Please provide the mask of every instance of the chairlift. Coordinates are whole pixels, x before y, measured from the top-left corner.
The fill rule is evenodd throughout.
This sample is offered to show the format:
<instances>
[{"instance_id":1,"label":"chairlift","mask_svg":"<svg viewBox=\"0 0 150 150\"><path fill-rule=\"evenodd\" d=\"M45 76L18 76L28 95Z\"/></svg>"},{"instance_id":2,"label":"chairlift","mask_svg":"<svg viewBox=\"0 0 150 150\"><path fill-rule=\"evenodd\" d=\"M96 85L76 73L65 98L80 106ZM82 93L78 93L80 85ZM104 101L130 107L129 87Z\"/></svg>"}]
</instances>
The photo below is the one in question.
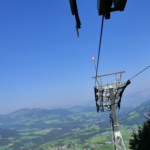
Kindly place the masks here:
<instances>
[{"instance_id":1,"label":"chairlift","mask_svg":"<svg viewBox=\"0 0 150 150\"><path fill-rule=\"evenodd\" d=\"M110 19L110 13L116 11L123 11L125 7L127 0L97 0L97 4L98 14L101 15L105 16L105 19Z\"/></svg>"}]
</instances>

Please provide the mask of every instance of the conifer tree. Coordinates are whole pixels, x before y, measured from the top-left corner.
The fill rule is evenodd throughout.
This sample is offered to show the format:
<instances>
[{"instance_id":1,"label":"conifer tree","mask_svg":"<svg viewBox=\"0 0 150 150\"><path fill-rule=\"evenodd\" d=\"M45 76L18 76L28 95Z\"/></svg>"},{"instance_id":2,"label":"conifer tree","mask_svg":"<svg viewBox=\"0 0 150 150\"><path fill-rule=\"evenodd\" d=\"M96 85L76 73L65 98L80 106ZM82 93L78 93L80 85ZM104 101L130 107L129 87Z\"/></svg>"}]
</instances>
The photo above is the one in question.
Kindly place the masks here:
<instances>
[{"instance_id":1,"label":"conifer tree","mask_svg":"<svg viewBox=\"0 0 150 150\"><path fill-rule=\"evenodd\" d=\"M132 132L132 139L130 139L129 143L130 147L128 147L132 150L149 150L150 148L150 120L149 120L145 122L144 123L142 128L140 127L139 126L137 134L134 129Z\"/></svg>"}]
</instances>

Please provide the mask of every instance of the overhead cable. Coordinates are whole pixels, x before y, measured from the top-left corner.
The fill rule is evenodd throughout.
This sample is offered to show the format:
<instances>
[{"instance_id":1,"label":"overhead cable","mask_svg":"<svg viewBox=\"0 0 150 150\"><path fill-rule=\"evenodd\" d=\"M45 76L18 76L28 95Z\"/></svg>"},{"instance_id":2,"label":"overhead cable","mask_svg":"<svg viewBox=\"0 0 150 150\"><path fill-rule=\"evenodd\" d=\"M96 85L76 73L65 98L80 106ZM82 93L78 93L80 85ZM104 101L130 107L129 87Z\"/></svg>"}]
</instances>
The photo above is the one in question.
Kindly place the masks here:
<instances>
[{"instance_id":1,"label":"overhead cable","mask_svg":"<svg viewBox=\"0 0 150 150\"><path fill-rule=\"evenodd\" d=\"M96 72L95 85L96 87L96 82L98 70L99 63L100 53L101 48L102 36L103 30L104 18L104 14L102 17L101 29L100 36L99 47L98 54L97 65Z\"/></svg>"},{"instance_id":2,"label":"overhead cable","mask_svg":"<svg viewBox=\"0 0 150 150\"><path fill-rule=\"evenodd\" d=\"M147 67L135 75L131 78L129 79L131 80L143 72L149 68L150 68L150 66Z\"/></svg>"}]
</instances>

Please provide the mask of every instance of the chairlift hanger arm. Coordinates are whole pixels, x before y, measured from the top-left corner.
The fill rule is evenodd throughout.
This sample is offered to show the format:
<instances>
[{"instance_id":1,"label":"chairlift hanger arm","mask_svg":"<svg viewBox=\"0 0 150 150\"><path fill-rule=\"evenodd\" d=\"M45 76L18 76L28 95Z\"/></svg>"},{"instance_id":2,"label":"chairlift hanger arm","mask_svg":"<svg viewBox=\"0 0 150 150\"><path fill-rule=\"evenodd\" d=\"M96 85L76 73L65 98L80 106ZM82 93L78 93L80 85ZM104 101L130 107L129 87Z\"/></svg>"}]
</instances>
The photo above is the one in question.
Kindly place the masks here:
<instances>
[{"instance_id":1,"label":"chairlift hanger arm","mask_svg":"<svg viewBox=\"0 0 150 150\"><path fill-rule=\"evenodd\" d=\"M69 0L72 13L72 15L75 15L76 23L76 28L78 36L79 36L79 34L78 30L81 26L80 18L79 18L77 5L76 0Z\"/></svg>"}]
</instances>

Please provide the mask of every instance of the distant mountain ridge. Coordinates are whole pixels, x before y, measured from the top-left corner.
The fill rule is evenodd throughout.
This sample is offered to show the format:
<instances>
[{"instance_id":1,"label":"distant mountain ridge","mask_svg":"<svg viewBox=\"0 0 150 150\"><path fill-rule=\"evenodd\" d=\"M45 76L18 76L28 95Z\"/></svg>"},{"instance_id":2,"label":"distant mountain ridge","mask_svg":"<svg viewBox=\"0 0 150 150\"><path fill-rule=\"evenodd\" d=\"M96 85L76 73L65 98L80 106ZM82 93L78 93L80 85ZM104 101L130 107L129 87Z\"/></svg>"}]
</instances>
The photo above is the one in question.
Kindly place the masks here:
<instances>
[{"instance_id":1,"label":"distant mountain ridge","mask_svg":"<svg viewBox=\"0 0 150 150\"><path fill-rule=\"evenodd\" d=\"M43 118L51 119L55 119L53 118L57 119L61 117L68 116L66 115L70 115L73 113L68 110L62 109L47 110L45 109L33 108L35 109L22 109L15 111L15 112L4 115L0 115L0 127L9 128L14 128L16 129L18 127L22 127L20 126L24 127L24 124L28 122L29 120L30 122L34 121L36 125L36 121L42 121L45 119Z\"/></svg>"},{"instance_id":2,"label":"distant mountain ridge","mask_svg":"<svg viewBox=\"0 0 150 150\"><path fill-rule=\"evenodd\" d=\"M128 107L136 107L141 105L142 103L147 101L150 97L150 89L146 89L148 90L141 91L126 95L123 95L122 100L122 105Z\"/></svg>"},{"instance_id":3,"label":"distant mountain ridge","mask_svg":"<svg viewBox=\"0 0 150 150\"><path fill-rule=\"evenodd\" d=\"M37 108L29 109L21 109L5 115L0 115L0 127L3 127L8 128L15 124L14 122L18 122L16 125L22 124L27 122L30 120L45 120L42 118L49 119L58 119L64 117L70 116L74 114L75 113L79 113L79 114L83 112L92 112L96 114L96 108L92 106L75 106L69 109L56 109L50 110ZM136 112L138 115L135 116L136 120L138 120L138 118L143 118L143 114L150 109L150 100L147 100L147 101L141 104L141 105L134 108L129 107L123 107L123 105L121 105L120 116L121 117L120 122L125 122L121 120L127 120L125 119L132 116L130 115L128 115L132 112ZM133 116L131 120L130 118L127 122L131 122L132 121L134 117ZM102 119L104 115L105 117L105 113L101 113ZM140 122L142 121L137 121Z\"/></svg>"},{"instance_id":4,"label":"distant mountain ridge","mask_svg":"<svg viewBox=\"0 0 150 150\"><path fill-rule=\"evenodd\" d=\"M0 115L0 149L5 150L19 150L22 148L25 150L33 149L36 150L40 150L49 149L49 147L56 148L63 146L70 148L74 146L75 147L82 145L82 150L84 147L84 143L90 144L87 146L90 147L91 139L92 137L95 143L97 138L98 137L102 137L102 141L97 143L95 146L101 145L110 140L111 139L103 134L110 130L109 113L100 113L100 125L98 119L98 115L94 106L76 106L69 109L58 109L48 110L36 108L34 109L22 109L6 115ZM145 119L143 114L150 109L150 100L149 100L134 108L125 107L121 106L121 110L116 112L120 114L118 119L126 139L129 139L130 132L127 135L127 131L131 129L134 126L141 125Z\"/></svg>"},{"instance_id":5,"label":"distant mountain ridge","mask_svg":"<svg viewBox=\"0 0 150 150\"><path fill-rule=\"evenodd\" d=\"M121 115L120 118L120 123L125 124L131 125L134 124L142 124L144 120L145 121L146 120L144 116L144 113L148 112L149 109L150 111L150 100L146 100L148 101L143 102L141 105L134 108L130 110L126 113Z\"/></svg>"}]
</instances>

